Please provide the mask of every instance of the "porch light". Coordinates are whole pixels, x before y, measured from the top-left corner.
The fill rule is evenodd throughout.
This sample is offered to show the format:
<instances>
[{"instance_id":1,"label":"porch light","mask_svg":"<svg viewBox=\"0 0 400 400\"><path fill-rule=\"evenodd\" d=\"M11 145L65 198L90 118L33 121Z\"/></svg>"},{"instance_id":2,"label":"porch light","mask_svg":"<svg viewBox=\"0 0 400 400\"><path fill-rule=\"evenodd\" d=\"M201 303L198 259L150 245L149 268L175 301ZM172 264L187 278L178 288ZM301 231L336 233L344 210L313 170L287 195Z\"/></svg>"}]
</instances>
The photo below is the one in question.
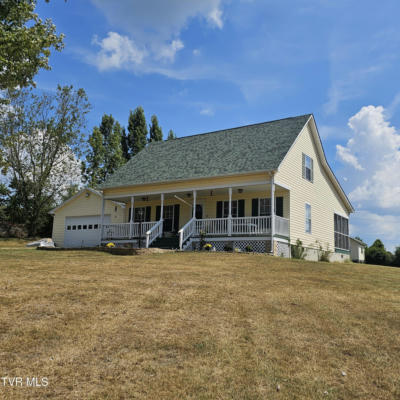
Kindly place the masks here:
<instances>
[{"instance_id":1,"label":"porch light","mask_svg":"<svg viewBox=\"0 0 400 400\"><path fill-rule=\"evenodd\" d=\"M214 196L213 195L213 191L211 189L210 193L210 197Z\"/></svg>"},{"instance_id":2,"label":"porch light","mask_svg":"<svg viewBox=\"0 0 400 400\"><path fill-rule=\"evenodd\" d=\"M150 199L147 197L143 197L141 198L143 202L146 202Z\"/></svg>"},{"instance_id":3,"label":"porch light","mask_svg":"<svg viewBox=\"0 0 400 400\"><path fill-rule=\"evenodd\" d=\"M243 193L243 189L241 188L239 188L238 191L238 193Z\"/></svg>"},{"instance_id":4,"label":"porch light","mask_svg":"<svg viewBox=\"0 0 400 400\"><path fill-rule=\"evenodd\" d=\"M187 197L190 198L191 197L191 193L187 193Z\"/></svg>"}]
</instances>

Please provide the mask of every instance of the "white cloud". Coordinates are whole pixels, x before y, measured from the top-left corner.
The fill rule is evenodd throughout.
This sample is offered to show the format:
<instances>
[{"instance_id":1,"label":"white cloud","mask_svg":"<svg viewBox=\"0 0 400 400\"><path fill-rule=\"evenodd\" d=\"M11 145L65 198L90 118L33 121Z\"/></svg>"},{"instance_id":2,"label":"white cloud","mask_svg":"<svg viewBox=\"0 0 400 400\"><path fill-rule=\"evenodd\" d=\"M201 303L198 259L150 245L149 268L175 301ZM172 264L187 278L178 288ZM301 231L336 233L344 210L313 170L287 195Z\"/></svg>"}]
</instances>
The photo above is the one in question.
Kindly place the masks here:
<instances>
[{"instance_id":1,"label":"white cloud","mask_svg":"<svg viewBox=\"0 0 400 400\"><path fill-rule=\"evenodd\" d=\"M156 59L162 59L171 62L173 62L175 58L176 53L184 48L184 45L182 41L178 39L179 40L174 40L169 44L165 45L160 48L158 53L156 55Z\"/></svg>"},{"instance_id":2,"label":"white cloud","mask_svg":"<svg viewBox=\"0 0 400 400\"><path fill-rule=\"evenodd\" d=\"M101 40L96 37L93 38L93 43L101 47L96 56L94 61L100 70L115 69L123 68L131 64L141 64L146 54L146 50L140 50L133 41L126 36L122 36L115 32L109 32L107 36Z\"/></svg>"},{"instance_id":3,"label":"white cloud","mask_svg":"<svg viewBox=\"0 0 400 400\"><path fill-rule=\"evenodd\" d=\"M220 29L224 28L223 27L222 15L222 11L217 7L214 7L210 12L208 15L208 20L213 24Z\"/></svg>"},{"instance_id":4,"label":"white cloud","mask_svg":"<svg viewBox=\"0 0 400 400\"><path fill-rule=\"evenodd\" d=\"M345 171L349 179L349 183L353 184L353 189L349 196L351 200L361 203L365 207L375 207L387 209L399 210L400 204L400 135L396 128L390 125L383 107L368 106L362 108L359 112L350 118L348 124L352 131L352 136L345 146L337 145L337 156L353 168Z\"/></svg>"},{"instance_id":5,"label":"white cloud","mask_svg":"<svg viewBox=\"0 0 400 400\"><path fill-rule=\"evenodd\" d=\"M198 49L194 49L192 53L193 53L194 56L199 56L201 53L202 52Z\"/></svg>"},{"instance_id":6,"label":"white cloud","mask_svg":"<svg viewBox=\"0 0 400 400\"><path fill-rule=\"evenodd\" d=\"M119 0L117 7L113 1L105 0L91 0L104 15L111 25L126 32L124 36L114 32L109 32L106 38L95 41L102 47L95 57L99 69L126 68L128 62L133 62L135 71L153 72L157 70L158 61L173 63L177 52L184 48L184 43L180 37L181 33L195 17L206 20L211 27L223 28L223 13L221 7L222 0L145 0Z\"/></svg>"},{"instance_id":7,"label":"white cloud","mask_svg":"<svg viewBox=\"0 0 400 400\"><path fill-rule=\"evenodd\" d=\"M361 170L365 169L359 164L357 157L353 154L351 152L350 148L341 146L342 145L338 145L336 146L337 154L341 160L351 165L357 170Z\"/></svg>"},{"instance_id":8,"label":"white cloud","mask_svg":"<svg viewBox=\"0 0 400 400\"><path fill-rule=\"evenodd\" d=\"M200 114L206 116L213 116L214 114L214 110L210 107L205 107L200 110Z\"/></svg>"},{"instance_id":9,"label":"white cloud","mask_svg":"<svg viewBox=\"0 0 400 400\"><path fill-rule=\"evenodd\" d=\"M380 214L368 211L359 211L354 214L350 228L350 234L353 236L358 236L372 244L373 241L378 238L383 239L388 250L393 251L396 246L400 245L399 229L400 223L400 215L386 214Z\"/></svg>"}]
</instances>

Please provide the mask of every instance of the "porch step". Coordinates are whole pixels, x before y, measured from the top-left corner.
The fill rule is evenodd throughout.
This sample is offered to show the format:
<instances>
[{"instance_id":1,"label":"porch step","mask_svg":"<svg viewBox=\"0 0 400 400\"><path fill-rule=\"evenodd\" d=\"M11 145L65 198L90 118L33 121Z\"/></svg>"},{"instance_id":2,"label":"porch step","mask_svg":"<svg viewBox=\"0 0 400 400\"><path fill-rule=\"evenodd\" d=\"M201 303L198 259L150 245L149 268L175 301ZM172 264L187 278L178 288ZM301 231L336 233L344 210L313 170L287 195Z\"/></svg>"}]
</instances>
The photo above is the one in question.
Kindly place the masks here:
<instances>
[{"instance_id":1,"label":"porch step","mask_svg":"<svg viewBox=\"0 0 400 400\"><path fill-rule=\"evenodd\" d=\"M160 248L165 249L178 249L179 247L179 239L176 235L172 237L164 237L158 238L152 243L150 247Z\"/></svg>"}]
</instances>

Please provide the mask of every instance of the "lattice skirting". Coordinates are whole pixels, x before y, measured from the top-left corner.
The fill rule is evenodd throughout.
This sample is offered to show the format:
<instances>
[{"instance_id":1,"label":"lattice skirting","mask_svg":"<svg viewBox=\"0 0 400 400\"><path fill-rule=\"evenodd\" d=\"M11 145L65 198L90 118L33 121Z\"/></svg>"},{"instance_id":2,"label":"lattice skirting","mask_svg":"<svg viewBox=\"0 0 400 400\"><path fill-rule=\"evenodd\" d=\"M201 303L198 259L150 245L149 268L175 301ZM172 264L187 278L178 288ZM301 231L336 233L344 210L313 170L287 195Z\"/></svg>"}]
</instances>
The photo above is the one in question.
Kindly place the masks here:
<instances>
[{"instance_id":1,"label":"lattice skirting","mask_svg":"<svg viewBox=\"0 0 400 400\"><path fill-rule=\"evenodd\" d=\"M275 241L275 255L282 257L289 258L290 256L290 248L288 243L283 242L279 241Z\"/></svg>"},{"instance_id":2,"label":"lattice skirting","mask_svg":"<svg viewBox=\"0 0 400 400\"><path fill-rule=\"evenodd\" d=\"M233 249L239 249L244 252L246 251L246 247L249 245L253 252L262 253L267 253L271 251L271 240L222 240L216 241L210 240L206 240L205 243L208 244L208 243L215 247L216 251L226 251L226 247L229 247ZM199 250L200 241L195 239L191 244L186 250Z\"/></svg>"}]
</instances>

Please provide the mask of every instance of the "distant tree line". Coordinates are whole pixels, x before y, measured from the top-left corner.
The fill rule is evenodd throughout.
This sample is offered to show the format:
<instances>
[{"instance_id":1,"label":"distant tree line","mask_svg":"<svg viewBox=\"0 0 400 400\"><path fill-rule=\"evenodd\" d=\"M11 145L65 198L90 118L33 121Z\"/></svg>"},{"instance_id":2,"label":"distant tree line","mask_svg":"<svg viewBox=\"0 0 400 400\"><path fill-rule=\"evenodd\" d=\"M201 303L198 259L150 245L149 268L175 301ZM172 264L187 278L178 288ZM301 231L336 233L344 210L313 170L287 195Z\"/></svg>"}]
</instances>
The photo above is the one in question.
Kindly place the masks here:
<instances>
[{"instance_id":1,"label":"distant tree line","mask_svg":"<svg viewBox=\"0 0 400 400\"><path fill-rule=\"evenodd\" d=\"M400 267L400 246L396 247L394 254L386 250L384 244L380 239L376 239L373 244L365 249L365 263L369 264Z\"/></svg>"},{"instance_id":2,"label":"distant tree line","mask_svg":"<svg viewBox=\"0 0 400 400\"><path fill-rule=\"evenodd\" d=\"M100 125L93 128L92 134L88 137L88 148L86 154L86 159L82 163L82 171L84 183L92 187L95 187L102 183L119 168L142 150L148 143L162 141L163 139L163 132L156 115L151 115L151 123L147 126L145 115L143 108L139 106L134 111L130 110L128 120L127 129L121 126L119 122L111 115L104 114L101 121ZM171 129L168 134L167 140L171 140L177 138Z\"/></svg>"}]
</instances>

